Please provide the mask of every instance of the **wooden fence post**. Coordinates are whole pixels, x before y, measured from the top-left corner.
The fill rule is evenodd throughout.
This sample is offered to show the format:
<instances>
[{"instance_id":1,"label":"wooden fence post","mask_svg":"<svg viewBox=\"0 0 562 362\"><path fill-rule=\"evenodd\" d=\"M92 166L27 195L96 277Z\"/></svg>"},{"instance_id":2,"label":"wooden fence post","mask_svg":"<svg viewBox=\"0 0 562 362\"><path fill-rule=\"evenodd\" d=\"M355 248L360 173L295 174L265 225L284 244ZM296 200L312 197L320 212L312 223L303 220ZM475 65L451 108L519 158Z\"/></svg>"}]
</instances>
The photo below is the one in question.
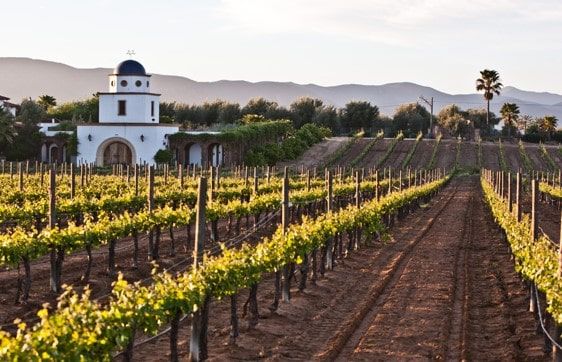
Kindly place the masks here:
<instances>
[{"instance_id":1,"label":"wooden fence post","mask_svg":"<svg viewBox=\"0 0 562 362\"><path fill-rule=\"evenodd\" d=\"M55 246L51 246L50 259L50 288L52 292L57 293L61 292L61 285L62 259L64 256L64 251ZM48 225L49 229L53 229L55 227L57 215L56 208L56 167L54 164L49 171L49 202Z\"/></svg>"},{"instance_id":2,"label":"wooden fence post","mask_svg":"<svg viewBox=\"0 0 562 362\"><path fill-rule=\"evenodd\" d=\"M18 164L19 182L19 191L22 192L23 192L24 188L23 165L20 161Z\"/></svg>"},{"instance_id":3,"label":"wooden fence post","mask_svg":"<svg viewBox=\"0 0 562 362\"><path fill-rule=\"evenodd\" d=\"M531 193L532 191L531 200L531 233L532 243L536 242L538 235L538 217L537 213L538 201L538 182L535 178L531 182ZM533 313L537 311L537 302L535 294L533 290L534 286L534 282L531 282L530 293L531 295L529 307L529 311Z\"/></svg>"},{"instance_id":4,"label":"wooden fence post","mask_svg":"<svg viewBox=\"0 0 562 362\"><path fill-rule=\"evenodd\" d=\"M155 171L154 166L151 165L148 169L148 189L147 198L148 210L149 214L152 214L154 210L154 185ZM148 254L149 260L157 260L159 257L159 248L158 237L155 242L154 237L154 230L149 230L149 256Z\"/></svg>"},{"instance_id":5,"label":"wooden fence post","mask_svg":"<svg viewBox=\"0 0 562 362\"><path fill-rule=\"evenodd\" d=\"M327 177L326 182L327 191L326 208L326 212L331 212L333 209L333 180L332 175L330 171L328 171L326 177ZM325 261L326 259L325 268L331 271L333 268L333 251L332 253L333 245L333 238L329 238L326 247L326 252Z\"/></svg>"},{"instance_id":6,"label":"wooden fence post","mask_svg":"<svg viewBox=\"0 0 562 362\"><path fill-rule=\"evenodd\" d=\"M70 165L70 177L71 181L70 186L70 198L73 199L74 199L75 195L76 182L75 177L75 170L74 165L72 162Z\"/></svg>"},{"instance_id":7,"label":"wooden fence post","mask_svg":"<svg viewBox=\"0 0 562 362\"><path fill-rule=\"evenodd\" d=\"M521 202L520 198L521 190L521 173L517 171L516 180L516 191L515 198L516 196L515 205L515 215L519 223L521 220L521 206L520 202Z\"/></svg>"},{"instance_id":8,"label":"wooden fence post","mask_svg":"<svg viewBox=\"0 0 562 362\"><path fill-rule=\"evenodd\" d=\"M201 361L207 359L208 355L207 346L207 333L210 296L206 294L203 304L192 316L191 332L189 350L189 361ZM206 211L207 179L202 175L199 180L197 204L196 209L196 225L193 258L193 269L196 270L202 262L203 258L206 224L206 219L205 215Z\"/></svg>"},{"instance_id":9,"label":"wooden fence post","mask_svg":"<svg viewBox=\"0 0 562 362\"><path fill-rule=\"evenodd\" d=\"M288 230L289 222L289 181L288 174L289 173L285 172L283 180L282 189L282 222L283 234L286 235ZM291 271L292 268L290 264L285 264L283 271L283 281L282 300L285 302L290 302L291 297L290 290L291 276L292 278Z\"/></svg>"}]
</instances>

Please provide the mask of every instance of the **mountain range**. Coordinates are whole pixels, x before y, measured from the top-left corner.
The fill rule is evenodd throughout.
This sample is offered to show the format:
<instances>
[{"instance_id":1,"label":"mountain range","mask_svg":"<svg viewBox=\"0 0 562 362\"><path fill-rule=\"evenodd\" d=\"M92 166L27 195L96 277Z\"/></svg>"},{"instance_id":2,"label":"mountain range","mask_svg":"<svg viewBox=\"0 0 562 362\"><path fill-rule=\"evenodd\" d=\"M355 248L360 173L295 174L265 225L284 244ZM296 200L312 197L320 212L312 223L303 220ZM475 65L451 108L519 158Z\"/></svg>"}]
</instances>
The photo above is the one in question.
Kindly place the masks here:
<instances>
[{"instance_id":1,"label":"mountain range","mask_svg":"<svg viewBox=\"0 0 562 362\"><path fill-rule=\"evenodd\" d=\"M366 100L378 106L382 113L392 115L399 104L419 101L420 96L427 98L434 98L435 114L444 106L454 103L463 109L486 107L481 94L448 94L427 86L406 82L371 85L348 84L333 86L321 86L313 84L298 84L290 82L275 82L269 81L255 82L224 80L209 82L199 82L185 77L168 75L152 74L152 91L162 93L162 100L182 103L195 104L218 99L245 104L253 97L263 97L277 102L281 105L287 106L299 97L308 96L322 99L325 103L340 107L353 100ZM56 62L26 58L0 57L0 95L7 96L15 103L26 97L35 98L45 93L54 96L59 103L74 100L84 99L99 91L107 91L107 76L112 70L108 68L80 69ZM562 95L545 92L534 92L522 90L511 86L505 86L500 96L495 97L491 104L491 110L497 113L504 102L518 103L522 114L534 116L554 115L562 121Z\"/></svg>"}]
</instances>

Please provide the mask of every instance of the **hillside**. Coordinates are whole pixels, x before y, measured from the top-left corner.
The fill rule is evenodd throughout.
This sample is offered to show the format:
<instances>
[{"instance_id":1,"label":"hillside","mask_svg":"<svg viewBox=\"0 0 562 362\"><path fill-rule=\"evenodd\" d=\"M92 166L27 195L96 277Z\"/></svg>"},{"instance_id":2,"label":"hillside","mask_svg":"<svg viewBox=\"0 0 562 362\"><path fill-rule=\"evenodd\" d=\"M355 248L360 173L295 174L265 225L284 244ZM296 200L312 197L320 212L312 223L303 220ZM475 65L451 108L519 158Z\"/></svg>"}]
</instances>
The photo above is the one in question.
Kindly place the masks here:
<instances>
[{"instance_id":1,"label":"hillside","mask_svg":"<svg viewBox=\"0 0 562 362\"><path fill-rule=\"evenodd\" d=\"M153 74L153 90L162 93L162 100L189 103L200 103L217 99L222 99L243 104L253 97L265 97L286 106L299 97L308 96L320 98L326 103L341 107L351 100L366 100L377 105L383 114L392 114L398 104L418 101L418 96L434 97L436 114L444 105L455 103L464 109L483 107L484 103L481 94L448 94L432 88L407 82L372 85L349 84L333 86L321 86L313 84L299 84L288 82L254 82L223 80L212 82L199 82L185 77ZM61 102L86 98L99 91L104 91L107 87L107 75L111 68L80 69L59 63L34 59L5 57L0 59L0 94L7 96L17 102L23 98L51 94ZM513 87L505 87L503 95L495 98L490 108L496 113L504 102L514 102L518 104L523 114L538 116L553 114L562 120L562 95L555 94L523 91Z\"/></svg>"},{"instance_id":2,"label":"hillside","mask_svg":"<svg viewBox=\"0 0 562 362\"><path fill-rule=\"evenodd\" d=\"M437 146L435 140L422 139L415 148L407 165L413 169L434 168L442 168L451 169L457 161L461 168L474 171L483 168L495 170L503 170L512 172L533 170L554 171L562 168L562 150L559 146L545 145L546 155L541 149L540 145L529 143L524 143L522 148L516 143L503 142L500 149L500 144L496 142L483 142L479 145L475 142L463 142L459 143L455 140L442 140ZM365 138L358 141L332 162L331 166L343 166L350 167L353 159L357 168L390 167L397 169L401 168L415 144L413 139L400 140L388 155L387 154L393 139L386 139L378 141L360 160L356 159L372 139ZM298 168L304 165L308 167L314 167L322 164L339 150L333 146L331 153L320 152L320 144L315 146L307 153L298 159L281 165ZM337 137L340 147L346 147L345 137Z\"/></svg>"}]
</instances>

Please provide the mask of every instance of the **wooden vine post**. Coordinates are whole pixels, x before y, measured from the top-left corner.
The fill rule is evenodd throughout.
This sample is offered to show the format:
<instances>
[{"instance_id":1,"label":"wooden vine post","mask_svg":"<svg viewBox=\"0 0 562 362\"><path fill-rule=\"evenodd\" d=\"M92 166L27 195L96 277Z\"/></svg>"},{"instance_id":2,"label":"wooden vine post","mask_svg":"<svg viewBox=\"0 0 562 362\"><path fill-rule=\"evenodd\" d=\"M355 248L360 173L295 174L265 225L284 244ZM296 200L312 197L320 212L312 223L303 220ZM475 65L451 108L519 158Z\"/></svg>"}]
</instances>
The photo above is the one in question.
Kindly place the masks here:
<instances>
[{"instance_id":1,"label":"wooden vine post","mask_svg":"<svg viewBox=\"0 0 562 362\"><path fill-rule=\"evenodd\" d=\"M201 361L207 359L208 355L207 346L207 337L208 317L210 296L206 295L204 299L203 304L192 316L191 332L189 350L189 361ZM206 234L206 209L207 179L203 175L199 180L196 213L195 237L193 255L193 270L197 270L200 266L203 260L204 246Z\"/></svg>"},{"instance_id":2,"label":"wooden vine post","mask_svg":"<svg viewBox=\"0 0 562 362\"><path fill-rule=\"evenodd\" d=\"M149 214L152 214L154 210L154 172L155 174L154 166L150 166L148 169L148 189L147 200L148 210ZM159 252L158 237L155 242L154 237L154 230L149 230L149 260L157 260L159 256Z\"/></svg>"},{"instance_id":3,"label":"wooden vine post","mask_svg":"<svg viewBox=\"0 0 562 362\"><path fill-rule=\"evenodd\" d=\"M511 176L511 172L507 172L506 174L507 180L507 199L508 209L509 213L512 213L512 192L511 187L512 183Z\"/></svg>"},{"instance_id":4,"label":"wooden vine post","mask_svg":"<svg viewBox=\"0 0 562 362\"><path fill-rule=\"evenodd\" d=\"M538 203L537 195L539 186L537 179L531 179L531 193L532 191L531 200L531 234L532 242L535 243L538 237L538 217L537 213ZM529 307L529 311L533 313L537 311L537 302L535 294L533 290L533 283L531 283L530 292L531 295Z\"/></svg>"},{"instance_id":5,"label":"wooden vine post","mask_svg":"<svg viewBox=\"0 0 562 362\"><path fill-rule=\"evenodd\" d=\"M23 165L20 161L18 164L19 182L19 191L22 192L23 192L24 188Z\"/></svg>"},{"instance_id":6,"label":"wooden vine post","mask_svg":"<svg viewBox=\"0 0 562 362\"><path fill-rule=\"evenodd\" d=\"M375 170L375 198L378 202L380 199L380 189L379 170L377 170L379 169Z\"/></svg>"},{"instance_id":7,"label":"wooden vine post","mask_svg":"<svg viewBox=\"0 0 562 362\"><path fill-rule=\"evenodd\" d=\"M326 177L327 196L326 203L326 213L333 211L333 180L332 175L330 171L328 171ZM334 242L333 238L329 238L326 244L325 262L325 268L329 270L333 270L333 242Z\"/></svg>"},{"instance_id":8,"label":"wooden vine post","mask_svg":"<svg viewBox=\"0 0 562 362\"><path fill-rule=\"evenodd\" d=\"M282 187L282 224L283 234L286 236L289 224L289 182L287 168L285 170ZM285 264L283 271L283 283L282 298L283 302L290 302L291 297L290 290L291 280L292 274L291 272L292 268L290 264Z\"/></svg>"},{"instance_id":9,"label":"wooden vine post","mask_svg":"<svg viewBox=\"0 0 562 362\"><path fill-rule=\"evenodd\" d=\"M561 224L559 238L559 262L558 269L557 273L559 278L562 278L562 212L561 215ZM562 344L562 340L560 337L562 334L562 326L554 321L553 322L553 329L552 333L554 339L559 345ZM553 344L552 345L552 360L558 362L562 361L562 351Z\"/></svg>"},{"instance_id":10,"label":"wooden vine post","mask_svg":"<svg viewBox=\"0 0 562 362\"><path fill-rule=\"evenodd\" d=\"M515 207L515 215L518 222L522 221L521 220L521 206L520 202L521 202L520 198L521 190L521 174L519 171L516 176L516 180Z\"/></svg>"},{"instance_id":11,"label":"wooden vine post","mask_svg":"<svg viewBox=\"0 0 562 362\"><path fill-rule=\"evenodd\" d=\"M361 209L361 180L359 171L356 171L355 176L355 205L357 209ZM355 250L357 250L359 246L359 242L361 238L361 231L359 227L355 230L355 235L354 239L353 248Z\"/></svg>"},{"instance_id":12,"label":"wooden vine post","mask_svg":"<svg viewBox=\"0 0 562 362\"><path fill-rule=\"evenodd\" d=\"M50 287L51 291L58 294L61 290L61 283L62 265L64 254L64 250L56 245L52 245L50 255ZM49 229L55 228L57 215L56 210L56 166L54 165L49 171L49 204L48 225Z\"/></svg>"},{"instance_id":13,"label":"wooden vine post","mask_svg":"<svg viewBox=\"0 0 562 362\"><path fill-rule=\"evenodd\" d=\"M73 199L74 199L75 195L76 183L75 172L75 168L73 163L71 163L70 166L70 198Z\"/></svg>"}]
</instances>

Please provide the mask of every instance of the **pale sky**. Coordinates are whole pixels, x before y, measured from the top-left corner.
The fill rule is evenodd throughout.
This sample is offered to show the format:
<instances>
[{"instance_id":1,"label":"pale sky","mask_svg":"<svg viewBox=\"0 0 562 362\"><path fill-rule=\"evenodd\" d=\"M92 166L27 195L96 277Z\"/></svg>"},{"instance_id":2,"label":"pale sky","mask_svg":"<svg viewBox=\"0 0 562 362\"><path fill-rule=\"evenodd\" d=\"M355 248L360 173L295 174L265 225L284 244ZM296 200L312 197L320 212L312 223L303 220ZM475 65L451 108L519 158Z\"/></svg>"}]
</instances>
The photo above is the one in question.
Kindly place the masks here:
<instances>
[{"instance_id":1,"label":"pale sky","mask_svg":"<svg viewBox=\"0 0 562 362\"><path fill-rule=\"evenodd\" d=\"M479 69L490 68L498 70L504 84L528 90L562 92L562 0L250 0L97 0L2 0L0 30L2 36L1 57L27 57L51 60L82 68L111 67L127 57L126 51L132 48L149 72L185 76L198 81L213 81L223 79L257 81L267 80L332 85L352 83L369 84L410 81L452 93L472 93Z\"/></svg>"}]
</instances>

